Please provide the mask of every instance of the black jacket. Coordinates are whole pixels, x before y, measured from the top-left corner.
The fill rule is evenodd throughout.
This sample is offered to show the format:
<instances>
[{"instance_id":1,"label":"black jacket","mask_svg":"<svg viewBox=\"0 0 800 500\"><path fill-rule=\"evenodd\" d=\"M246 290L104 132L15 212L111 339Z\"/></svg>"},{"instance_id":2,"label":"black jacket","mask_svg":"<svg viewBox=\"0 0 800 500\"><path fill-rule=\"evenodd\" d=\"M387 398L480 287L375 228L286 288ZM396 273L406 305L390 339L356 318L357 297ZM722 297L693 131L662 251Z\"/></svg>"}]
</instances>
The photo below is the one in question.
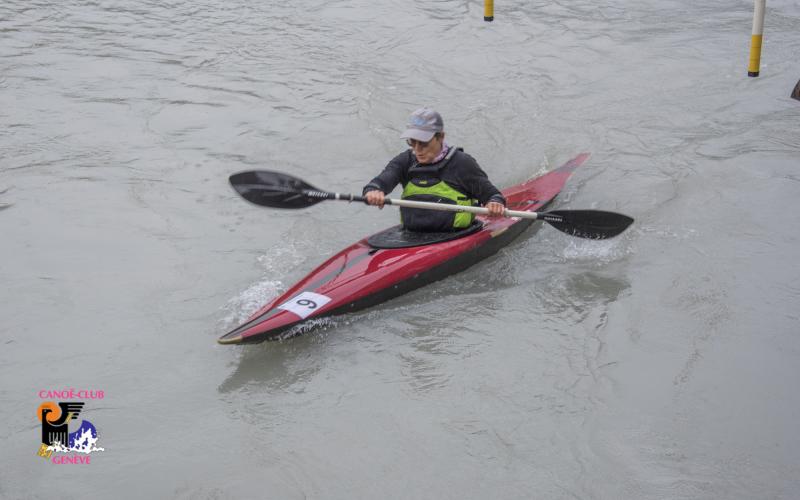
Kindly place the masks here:
<instances>
[{"instance_id":1,"label":"black jacket","mask_svg":"<svg viewBox=\"0 0 800 500\"><path fill-rule=\"evenodd\" d=\"M363 194L373 190L379 190L388 195L399 183L405 187L412 177L423 176L437 177L459 191L471 198L477 199L482 205L486 205L489 201L495 201L505 205L506 201L500 192L489 180L487 175L480 167L474 158L464 152L462 148L457 149L450 159L446 158L435 164L423 165L418 163L414 154L410 149L403 152L392 159L380 174L369 182L363 189Z\"/></svg>"}]
</instances>

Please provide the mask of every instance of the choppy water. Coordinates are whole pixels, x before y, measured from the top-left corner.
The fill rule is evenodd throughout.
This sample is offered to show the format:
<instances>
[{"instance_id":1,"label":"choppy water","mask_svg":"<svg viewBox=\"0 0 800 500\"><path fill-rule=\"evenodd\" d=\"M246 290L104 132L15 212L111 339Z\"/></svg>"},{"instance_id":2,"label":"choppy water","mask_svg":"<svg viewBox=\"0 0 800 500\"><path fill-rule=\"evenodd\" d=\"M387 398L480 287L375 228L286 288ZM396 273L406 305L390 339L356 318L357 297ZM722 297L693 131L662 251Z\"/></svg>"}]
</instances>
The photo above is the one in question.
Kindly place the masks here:
<instances>
[{"instance_id":1,"label":"choppy water","mask_svg":"<svg viewBox=\"0 0 800 500\"><path fill-rule=\"evenodd\" d=\"M746 78L752 2L496 2L495 23L484 23L478 1L114 2L5 1L0 8L0 411L2 422L1 498L187 498L796 498L800 483L800 396L795 385L800 375L798 231L800 224L800 103L787 97L800 76L800 6L789 0L768 1L761 78ZM558 165L580 151L592 151L591 160L572 177L558 207L614 209L637 218L629 232L609 242L581 241L545 227L471 270L371 310L323 322L318 329L288 342L239 348L216 345L216 338L335 251L396 221L396 212L334 203L299 212L268 211L246 204L225 185L228 173L264 167L291 172L325 189L356 191L402 148L397 136L407 113L425 103L443 112L450 142L465 146L502 186ZM40 390L104 390L103 400L87 400L83 415L97 427L100 452L88 465L56 465L38 457Z\"/></svg>"}]
</instances>

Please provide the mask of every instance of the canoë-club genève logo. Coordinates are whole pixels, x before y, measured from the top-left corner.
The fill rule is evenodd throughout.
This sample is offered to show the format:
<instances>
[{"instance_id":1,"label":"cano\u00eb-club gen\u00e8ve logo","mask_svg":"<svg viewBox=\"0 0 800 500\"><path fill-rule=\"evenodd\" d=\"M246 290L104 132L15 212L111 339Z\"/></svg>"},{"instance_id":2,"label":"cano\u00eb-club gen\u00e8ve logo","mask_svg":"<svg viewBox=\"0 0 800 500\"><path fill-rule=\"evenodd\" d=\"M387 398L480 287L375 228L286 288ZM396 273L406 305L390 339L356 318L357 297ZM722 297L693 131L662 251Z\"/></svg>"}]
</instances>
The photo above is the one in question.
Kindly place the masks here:
<instances>
[{"instance_id":1,"label":"cano\u00eb-club gen\u00e8ve logo","mask_svg":"<svg viewBox=\"0 0 800 500\"><path fill-rule=\"evenodd\" d=\"M42 390L38 392L39 399L48 399L40 404L37 410L37 416L41 424L41 443L37 455L56 464L90 464L90 453L104 451L104 448L97 447L98 437L97 429L89 420L81 419L81 425L77 425L78 418L84 410L85 402L75 399L90 400L103 399L105 395L104 391L66 389L64 390ZM71 401L54 401L50 399L68 399Z\"/></svg>"}]
</instances>

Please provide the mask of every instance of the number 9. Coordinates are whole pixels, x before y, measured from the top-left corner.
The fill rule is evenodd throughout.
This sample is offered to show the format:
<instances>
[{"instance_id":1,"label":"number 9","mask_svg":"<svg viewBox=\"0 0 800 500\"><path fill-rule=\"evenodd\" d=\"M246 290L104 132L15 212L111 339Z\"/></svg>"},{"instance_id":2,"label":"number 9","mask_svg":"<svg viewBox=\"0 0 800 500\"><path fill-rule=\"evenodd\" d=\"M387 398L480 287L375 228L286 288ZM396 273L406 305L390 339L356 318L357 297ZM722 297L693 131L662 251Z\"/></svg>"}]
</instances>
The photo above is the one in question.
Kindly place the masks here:
<instances>
[{"instance_id":1,"label":"number 9","mask_svg":"<svg viewBox=\"0 0 800 500\"><path fill-rule=\"evenodd\" d=\"M299 305L308 307L309 309L313 309L317 307L317 305L314 301L307 299L301 299L296 302L298 306Z\"/></svg>"}]
</instances>

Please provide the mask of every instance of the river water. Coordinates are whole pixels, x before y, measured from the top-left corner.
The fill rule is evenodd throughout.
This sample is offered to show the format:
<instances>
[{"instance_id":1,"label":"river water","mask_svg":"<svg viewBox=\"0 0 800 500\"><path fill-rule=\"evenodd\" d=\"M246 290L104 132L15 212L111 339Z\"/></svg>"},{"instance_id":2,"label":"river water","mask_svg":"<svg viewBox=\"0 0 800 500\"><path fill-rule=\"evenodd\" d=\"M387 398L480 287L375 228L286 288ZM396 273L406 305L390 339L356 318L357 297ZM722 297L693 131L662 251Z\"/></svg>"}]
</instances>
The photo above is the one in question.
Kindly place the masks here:
<instances>
[{"instance_id":1,"label":"river water","mask_svg":"<svg viewBox=\"0 0 800 500\"><path fill-rule=\"evenodd\" d=\"M4 1L0 9L0 411L3 423L0 497L5 498L387 498L720 499L797 498L800 479L800 284L798 233L800 226L800 102L788 98L800 75L800 8L795 0L769 0L760 78L746 78L753 3L742 1L497 1L494 23L484 23L482 2L457 0L244 2ZM467 271L367 311L333 319L307 334L284 342L240 347L217 345L216 339L340 248L396 222L397 212L333 203L292 212L256 208L237 197L227 185L228 174L253 167L287 171L325 189L354 193L404 147L398 136L408 113L420 105L432 105L443 113L449 142L464 146L502 187L555 167L584 150L593 155L571 178L556 207L595 208L629 213L637 221L623 236L603 242L579 240L545 227ZM98 441L88 464L60 464L36 455L42 440L36 408L47 401L84 401L80 417L96 426Z\"/></svg>"}]
</instances>

